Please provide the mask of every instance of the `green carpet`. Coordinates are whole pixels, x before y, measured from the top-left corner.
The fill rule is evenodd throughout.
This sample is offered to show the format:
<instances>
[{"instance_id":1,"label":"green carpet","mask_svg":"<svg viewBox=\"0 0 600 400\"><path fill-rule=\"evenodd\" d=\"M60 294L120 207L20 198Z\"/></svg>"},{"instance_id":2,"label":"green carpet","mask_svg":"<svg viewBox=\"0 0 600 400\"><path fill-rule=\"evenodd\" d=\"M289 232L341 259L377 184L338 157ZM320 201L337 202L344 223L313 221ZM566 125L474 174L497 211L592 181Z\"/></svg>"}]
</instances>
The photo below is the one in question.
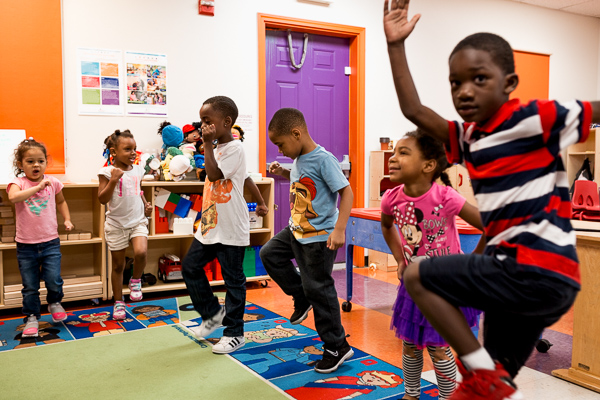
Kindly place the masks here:
<instances>
[{"instance_id":1,"label":"green carpet","mask_svg":"<svg viewBox=\"0 0 600 400\"><path fill-rule=\"evenodd\" d=\"M48 399L125 399L129 400L174 399L284 399L286 395L228 356L213 354L209 345L189 337L184 329L176 325L131 331L124 333L15 350L0 352L0 398L9 400Z\"/></svg>"}]
</instances>

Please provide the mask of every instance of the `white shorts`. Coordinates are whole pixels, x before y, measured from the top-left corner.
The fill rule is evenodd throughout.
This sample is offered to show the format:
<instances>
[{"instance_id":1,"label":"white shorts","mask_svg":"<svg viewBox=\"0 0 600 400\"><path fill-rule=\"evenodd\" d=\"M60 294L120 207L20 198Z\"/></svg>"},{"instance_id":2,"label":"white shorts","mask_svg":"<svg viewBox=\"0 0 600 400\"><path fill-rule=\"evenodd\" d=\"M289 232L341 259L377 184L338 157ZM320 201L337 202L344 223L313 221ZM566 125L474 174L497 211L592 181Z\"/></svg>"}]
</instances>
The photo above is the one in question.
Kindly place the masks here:
<instances>
[{"instance_id":1,"label":"white shorts","mask_svg":"<svg viewBox=\"0 0 600 400\"><path fill-rule=\"evenodd\" d=\"M125 249L129 246L129 243L132 238L142 236L147 238L149 233L148 228L148 220L144 219L140 224L128 229L124 229L113 226L105 222L104 227L105 236L108 248L111 251L117 251Z\"/></svg>"}]
</instances>

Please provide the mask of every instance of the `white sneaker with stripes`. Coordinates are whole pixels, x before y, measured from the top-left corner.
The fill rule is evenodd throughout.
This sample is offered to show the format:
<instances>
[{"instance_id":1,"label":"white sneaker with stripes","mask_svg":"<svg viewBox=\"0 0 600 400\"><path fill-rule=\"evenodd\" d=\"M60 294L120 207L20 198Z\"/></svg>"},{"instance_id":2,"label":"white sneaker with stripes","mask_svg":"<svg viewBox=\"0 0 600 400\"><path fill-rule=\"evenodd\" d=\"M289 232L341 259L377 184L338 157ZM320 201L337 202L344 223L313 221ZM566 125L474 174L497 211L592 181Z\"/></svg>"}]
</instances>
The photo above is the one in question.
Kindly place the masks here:
<instances>
[{"instance_id":1,"label":"white sneaker with stripes","mask_svg":"<svg viewBox=\"0 0 600 400\"><path fill-rule=\"evenodd\" d=\"M212 349L212 352L218 354L227 354L232 352L244 346L245 344L245 340L244 336L232 337L223 336L218 343L215 344Z\"/></svg>"}]
</instances>

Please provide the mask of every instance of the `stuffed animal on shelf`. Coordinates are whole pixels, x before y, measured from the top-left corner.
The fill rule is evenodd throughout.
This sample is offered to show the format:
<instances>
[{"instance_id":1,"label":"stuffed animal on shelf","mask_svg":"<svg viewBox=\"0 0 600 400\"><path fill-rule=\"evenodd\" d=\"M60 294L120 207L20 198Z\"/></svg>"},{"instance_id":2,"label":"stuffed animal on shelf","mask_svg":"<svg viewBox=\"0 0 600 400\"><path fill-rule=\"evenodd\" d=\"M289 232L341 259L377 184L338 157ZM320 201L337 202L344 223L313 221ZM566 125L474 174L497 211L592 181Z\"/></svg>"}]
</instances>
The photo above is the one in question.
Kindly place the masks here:
<instances>
[{"instance_id":1,"label":"stuffed animal on shelf","mask_svg":"<svg viewBox=\"0 0 600 400\"><path fill-rule=\"evenodd\" d=\"M197 143L202 140L200 132L194 125L189 124L184 125L183 130L184 140L178 148L190 159L191 167L196 168L194 156L197 152Z\"/></svg>"},{"instance_id":2,"label":"stuffed animal on shelf","mask_svg":"<svg viewBox=\"0 0 600 400\"><path fill-rule=\"evenodd\" d=\"M173 158L177 155L182 155L183 153L176 147L170 147L166 150L166 154L163 161L161 161L162 174L162 178L166 181L173 180L170 171L170 163Z\"/></svg>"},{"instance_id":3,"label":"stuffed animal on shelf","mask_svg":"<svg viewBox=\"0 0 600 400\"><path fill-rule=\"evenodd\" d=\"M170 122L165 121L161 123L157 133L162 136L163 142L163 148L161 154L161 160L165 159L167 155L167 149L171 147L177 148L181 145L184 140L183 132L180 128L176 126L171 124Z\"/></svg>"},{"instance_id":4,"label":"stuffed animal on shelf","mask_svg":"<svg viewBox=\"0 0 600 400\"><path fill-rule=\"evenodd\" d=\"M178 148L174 147L167 148L167 154L165 158L161 163L161 165L163 172L164 181L171 181L169 180L179 181L185 178L185 174L192 170L191 164L188 157L184 155Z\"/></svg>"},{"instance_id":5,"label":"stuffed animal on shelf","mask_svg":"<svg viewBox=\"0 0 600 400\"><path fill-rule=\"evenodd\" d=\"M245 133L242 128L238 125L233 125L231 131L233 136L235 140L240 140L242 143L244 140L244 135Z\"/></svg>"},{"instance_id":6,"label":"stuffed animal on shelf","mask_svg":"<svg viewBox=\"0 0 600 400\"><path fill-rule=\"evenodd\" d=\"M169 172L173 181L180 181L186 178L185 174L193 170L193 168L190 164L190 160L187 156L183 155L175 155L171 160L169 166Z\"/></svg>"},{"instance_id":7,"label":"stuffed animal on shelf","mask_svg":"<svg viewBox=\"0 0 600 400\"><path fill-rule=\"evenodd\" d=\"M141 161L141 165L143 165L145 170L145 174L142 180L158 180L160 175L159 170L161 166L161 163L157 156L149 153L143 153L140 157Z\"/></svg>"}]
</instances>

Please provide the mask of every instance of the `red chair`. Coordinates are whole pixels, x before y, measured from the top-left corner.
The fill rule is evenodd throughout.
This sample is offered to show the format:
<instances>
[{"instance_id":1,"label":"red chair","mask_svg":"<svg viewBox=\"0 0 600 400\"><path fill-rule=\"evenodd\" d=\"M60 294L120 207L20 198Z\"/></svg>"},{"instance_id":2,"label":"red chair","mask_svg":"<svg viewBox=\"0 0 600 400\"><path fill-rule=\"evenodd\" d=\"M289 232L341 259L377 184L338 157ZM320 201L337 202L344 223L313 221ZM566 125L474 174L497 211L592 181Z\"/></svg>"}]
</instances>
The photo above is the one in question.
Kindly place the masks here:
<instances>
[{"instance_id":1,"label":"red chair","mask_svg":"<svg viewBox=\"0 0 600 400\"><path fill-rule=\"evenodd\" d=\"M577 180L575 183L572 199L572 205L573 211L572 218L577 218L581 220L585 219L590 220L600 220L600 198L598 190L598 186L595 181Z\"/></svg>"}]
</instances>

